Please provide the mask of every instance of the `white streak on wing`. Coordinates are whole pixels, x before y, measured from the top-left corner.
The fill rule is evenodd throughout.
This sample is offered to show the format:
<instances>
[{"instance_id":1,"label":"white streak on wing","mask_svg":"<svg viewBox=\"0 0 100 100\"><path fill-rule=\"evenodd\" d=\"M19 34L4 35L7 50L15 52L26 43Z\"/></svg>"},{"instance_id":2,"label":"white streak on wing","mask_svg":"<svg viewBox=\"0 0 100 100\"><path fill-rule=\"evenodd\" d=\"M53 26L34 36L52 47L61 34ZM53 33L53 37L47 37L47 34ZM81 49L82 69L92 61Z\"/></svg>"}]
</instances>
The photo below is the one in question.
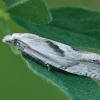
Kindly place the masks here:
<instances>
[{"instance_id":1,"label":"white streak on wing","mask_svg":"<svg viewBox=\"0 0 100 100\"><path fill-rule=\"evenodd\" d=\"M34 57L34 55L37 59L38 58L44 62L58 68L62 66L69 65L76 63L78 61L74 58L76 57L78 60L79 56L78 58L79 54L78 56L77 53L74 53L70 46L65 45L54 41L48 39L42 38L38 36L33 37L29 35L28 38L26 35L25 37L23 36L21 40L22 41L28 45L32 49L42 54L42 55L39 54L34 52L31 50L27 48L26 50L25 48L25 52ZM57 54L57 52L56 52L49 46L48 45L45 41L47 41L47 40L52 42L58 46L59 46L60 49L64 51L65 55L65 57L63 57ZM81 55L80 56L81 58Z\"/></svg>"},{"instance_id":2,"label":"white streak on wing","mask_svg":"<svg viewBox=\"0 0 100 100\"><path fill-rule=\"evenodd\" d=\"M74 66L68 67L65 71L75 74L80 75L87 76L93 78L100 79L100 64L96 64L87 62L80 62L79 64Z\"/></svg>"}]
</instances>

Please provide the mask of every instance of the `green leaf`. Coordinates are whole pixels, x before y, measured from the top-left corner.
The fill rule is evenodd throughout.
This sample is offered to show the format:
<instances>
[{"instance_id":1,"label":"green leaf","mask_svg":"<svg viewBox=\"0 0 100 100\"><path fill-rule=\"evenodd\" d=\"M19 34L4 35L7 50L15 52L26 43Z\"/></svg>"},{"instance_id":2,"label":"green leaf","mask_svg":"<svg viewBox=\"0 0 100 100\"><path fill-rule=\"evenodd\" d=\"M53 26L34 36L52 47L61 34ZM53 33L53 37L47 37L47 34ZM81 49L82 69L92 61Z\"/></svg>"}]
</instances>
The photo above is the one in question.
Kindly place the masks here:
<instances>
[{"instance_id":1,"label":"green leaf","mask_svg":"<svg viewBox=\"0 0 100 100\"><path fill-rule=\"evenodd\" d=\"M100 17L100 13L95 11L90 11L85 9L77 8L72 8L68 7L66 8L52 9L51 12L53 17L53 21L48 25L34 25L34 24L20 18L13 17L14 20L20 25L24 27L31 32L41 36L55 40L59 42L61 42L75 47L84 49L85 48L96 50L98 50L99 52L100 48L99 44L100 42L99 38L100 36L100 22L99 24Z\"/></svg>"},{"instance_id":2,"label":"green leaf","mask_svg":"<svg viewBox=\"0 0 100 100\"><path fill-rule=\"evenodd\" d=\"M82 48L84 49L86 48L100 51L100 41L99 39L100 35L99 30L100 32L100 22L99 24L100 17L100 13L96 11L91 11L84 9L80 8L76 8L66 7L67 8L52 9L51 11L52 15L54 18L52 22L48 25L37 25L37 26L33 24L28 21L24 20L20 18L14 17L13 18L17 23L27 29L31 32L47 38L48 38L64 43L78 48ZM40 65L28 57L26 56L23 57L28 64L30 68L44 78L45 78L58 86L58 88L62 90L68 95L71 100L99 100L100 98L100 87L96 82L89 78L75 75L67 73L67 72L60 71L56 69L56 70L47 71L47 69L41 65Z\"/></svg>"},{"instance_id":3,"label":"green leaf","mask_svg":"<svg viewBox=\"0 0 100 100\"><path fill-rule=\"evenodd\" d=\"M31 21L36 24L49 23L52 19L51 15L48 8L43 0L2 0L6 3L6 7L5 10L11 14L11 15L19 17L26 19L29 19L27 20Z\"/></svg>"}]
</instances>

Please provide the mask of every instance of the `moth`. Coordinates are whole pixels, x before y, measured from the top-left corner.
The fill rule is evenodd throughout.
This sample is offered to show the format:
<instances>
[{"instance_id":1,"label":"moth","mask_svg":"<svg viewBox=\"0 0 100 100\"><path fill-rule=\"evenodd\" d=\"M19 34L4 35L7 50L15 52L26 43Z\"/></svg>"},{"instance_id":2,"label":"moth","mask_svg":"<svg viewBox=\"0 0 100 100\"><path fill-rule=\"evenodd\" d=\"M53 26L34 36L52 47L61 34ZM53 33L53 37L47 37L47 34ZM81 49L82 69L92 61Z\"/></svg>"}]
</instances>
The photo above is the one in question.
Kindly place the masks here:
<instances>
[{"instance_id":1,"label":"moth","mask_svg":"<svg viewBox=\"0 0 100 100\"><path fill-rule=\"evenodd\" d=\"M30 34L26 33L22 34L18 33L13 33L15 34L5 36L2 40L5 43L15 46L23 53L25 53L33 58L37 60L39 60L45 63L46 64L51 65L57 68L73 74L75 74L89 77L94 78L100 80L100 55L95 53L79 50L68 45L61 43L48 39L38 36L34 34Z\"/></svg>"}]
</instances>

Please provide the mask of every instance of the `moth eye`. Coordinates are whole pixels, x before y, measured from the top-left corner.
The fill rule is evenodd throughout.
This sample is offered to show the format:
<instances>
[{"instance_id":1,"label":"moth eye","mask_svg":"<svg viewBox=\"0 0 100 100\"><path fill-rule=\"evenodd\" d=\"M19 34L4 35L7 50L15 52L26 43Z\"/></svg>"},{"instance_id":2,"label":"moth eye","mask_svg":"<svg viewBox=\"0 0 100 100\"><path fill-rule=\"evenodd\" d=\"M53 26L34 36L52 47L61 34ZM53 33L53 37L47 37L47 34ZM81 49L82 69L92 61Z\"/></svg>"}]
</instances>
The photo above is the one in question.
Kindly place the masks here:
<instances>
[{"instance_id":1,"label":"moth eye","mask_svg":"<svg viewBox=\"0 0 100 100\"><path fill-rule=\"evenodd\" d=\"M16 44L16 41L15 41L12 43Z\"/></svg>"},{"instance_id":2,"label":"moth eye","mask_svg":"<svg viewBox=\"0 0 100 100\"><path fill-rule=\"evenodd\" d=\"M17 41L18 40L13 40L13 45L16 45Z\"/></svg>"}]
</instances>

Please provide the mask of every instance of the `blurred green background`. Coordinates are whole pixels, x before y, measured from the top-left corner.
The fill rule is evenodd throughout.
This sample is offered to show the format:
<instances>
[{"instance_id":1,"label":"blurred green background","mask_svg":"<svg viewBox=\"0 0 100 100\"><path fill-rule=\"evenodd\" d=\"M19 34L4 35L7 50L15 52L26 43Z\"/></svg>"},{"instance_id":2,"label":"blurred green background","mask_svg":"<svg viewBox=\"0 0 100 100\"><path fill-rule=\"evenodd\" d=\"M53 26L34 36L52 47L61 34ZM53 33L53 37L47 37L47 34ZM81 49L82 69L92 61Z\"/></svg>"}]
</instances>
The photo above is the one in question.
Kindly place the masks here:
<instances>
[{"instance_id":1,"label":"blurred green background","mask_svg":"<svg viewBox=\"0 0 100 100\"><path fill-rule=\"evenodd\" d=\"M67 98L65 94L64 94L54 86L50 83L40 77L36 75L29 69L28 69L26 64L22 59L20 56L16 56L11 50L9 46L5 44L1 41L4 35L3 31L2 30L0 25L0 100L57 100L67 100ZM100 0L45 0L50 8L54 7L69 6L81 6L90 8L100 10ZM17 32L28 32L28 31L19 26L11 20L8 20L7 23L9 27L10 28L12 33ZM0 7L2 7L3 6L3 2L0 0Z\"/></svg>"}]
</instances>

